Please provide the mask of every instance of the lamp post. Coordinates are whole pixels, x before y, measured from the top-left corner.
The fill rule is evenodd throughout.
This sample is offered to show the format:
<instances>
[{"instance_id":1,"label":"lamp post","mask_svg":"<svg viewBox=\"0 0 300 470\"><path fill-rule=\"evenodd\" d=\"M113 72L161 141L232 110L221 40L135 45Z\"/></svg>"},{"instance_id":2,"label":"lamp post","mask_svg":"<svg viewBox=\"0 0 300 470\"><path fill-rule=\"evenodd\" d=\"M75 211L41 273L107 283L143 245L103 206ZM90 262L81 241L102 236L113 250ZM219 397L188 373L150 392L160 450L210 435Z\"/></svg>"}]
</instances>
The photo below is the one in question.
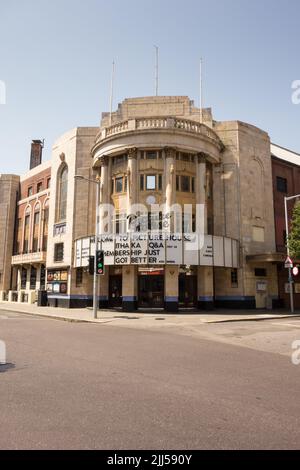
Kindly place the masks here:
<instances>
[{"instance_id":1,"label":"lamp post","mask_svg":"<svg viewBox=\"0 0 300 470\"><path fill-rule=\"evenodd\" d=\"M289 238L289 228L288 217L287 202L290 200L297 199L295 198L300 198L300 194L288 197L284 197L285 217L286 237L287 252L287 256L290 257ZM289 283L290 303L290 307L291 313L294 313L294 303L293 290L292 273L292 269L289 265L288 271L289 275Z\"/></svg>"},{"instance_id":2,"label":"lamp post","mask_svg":"<svg viewBox=\"0 0 300 470\"><path fill-rule=\"evenodd\" d=\"M97 319L97 315L98 307L97 303L98 291L97 265L96 256L96 252L98 248L99 232L99 215L100 193L100 179L98 175L96 180L91 179L85 177L81 175L75 175L74 178L84 180L96 184L96 210L95 233L95 247L94 266L93 289L93 313L94 319Z\"/></svg>"}]
</instances>

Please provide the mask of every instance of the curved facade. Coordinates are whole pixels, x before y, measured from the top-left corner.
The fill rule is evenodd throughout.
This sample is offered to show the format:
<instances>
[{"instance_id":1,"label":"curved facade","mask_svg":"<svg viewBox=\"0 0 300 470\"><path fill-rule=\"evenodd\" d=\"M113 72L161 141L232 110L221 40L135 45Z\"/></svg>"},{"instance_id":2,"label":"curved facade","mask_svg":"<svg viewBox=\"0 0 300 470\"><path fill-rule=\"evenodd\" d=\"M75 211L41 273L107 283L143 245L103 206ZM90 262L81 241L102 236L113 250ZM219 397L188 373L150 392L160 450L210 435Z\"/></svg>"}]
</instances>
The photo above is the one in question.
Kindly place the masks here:
<instances>
[{"instance_id":1,"label":"curved facade","mask_svg":"<svg viewBox=\"0 0 300 470\"><path fill-rule=\"evenodd\" d=\"M272 190L270 143L268 135L259 129L241 122L215 122L209 109L202 110L203 122L200 124L200 112L187 97L145 97L125 100L114 114L103 114L100 128L77 128L61 137L53 148L52 171L52 186L49 222L54 232L49 234L47 259L48 277L48 297L51 305L72 306L90 305L92 301L92 277L88 272L88 257L94 253L95 213L95 183L74 179L76 173L93 180L98 174L101 182L99 227L101 234L99 245L105 253L105 275L99 279L99 306L121 307L125 310L160 308L173 311L183 308L241 307L252 308L275 304L277 297L276 267L268 260L275 249ZM68 189L65 221L58 221L56 217L59 200L59 178L62 164L68 166ZM183 212L179 217L175 209ZM254 273L264 273L261 278Z\"/></svg>"}]
</instances>

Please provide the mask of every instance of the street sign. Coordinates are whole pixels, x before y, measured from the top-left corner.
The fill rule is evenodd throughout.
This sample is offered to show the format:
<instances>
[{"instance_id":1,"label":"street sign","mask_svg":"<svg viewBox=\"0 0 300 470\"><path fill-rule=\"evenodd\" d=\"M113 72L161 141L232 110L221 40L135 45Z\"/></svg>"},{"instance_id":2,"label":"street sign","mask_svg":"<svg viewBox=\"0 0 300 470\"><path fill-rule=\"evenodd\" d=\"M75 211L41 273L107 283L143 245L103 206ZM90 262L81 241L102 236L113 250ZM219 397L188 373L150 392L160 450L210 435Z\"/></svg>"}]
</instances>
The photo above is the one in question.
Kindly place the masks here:
<instances>
[{"instance_id":1,"label":"street sign","mask_svg":"<svg viewBox=\"0 0 300 470\"><path fill-rule=\"evenodd\" d=\"M292 271L294 276L297 276L299 272L299 268L296 266L294 266Z\"/></svg>"},{"instance_id":2,"label":"street sign","mask_svg":"<svg viewBox=\"0 0 300 470\"><path fill-rule=\"evenodd\" d=\"M285 268L293 268L293 263L290 257L288 256L285 261Z\"/></svg>"}]
</instances>

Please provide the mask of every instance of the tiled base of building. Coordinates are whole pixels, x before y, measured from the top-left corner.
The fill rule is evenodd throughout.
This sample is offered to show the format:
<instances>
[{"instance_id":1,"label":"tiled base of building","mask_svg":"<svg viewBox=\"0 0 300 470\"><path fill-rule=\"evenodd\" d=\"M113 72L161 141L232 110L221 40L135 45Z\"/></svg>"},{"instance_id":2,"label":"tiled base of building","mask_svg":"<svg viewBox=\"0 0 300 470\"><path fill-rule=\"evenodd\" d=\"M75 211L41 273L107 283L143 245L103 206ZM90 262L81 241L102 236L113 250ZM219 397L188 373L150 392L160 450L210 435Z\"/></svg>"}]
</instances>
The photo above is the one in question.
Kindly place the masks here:
<instances>
[{"instance_id":1,"label":"tiled base of building","mask_svg":"<svg viewBox=\"0 0 300 470\"><path fill-rule=\"evenodd\" d=\"M247 296L243 297L216 297L215 302L215 306L216 308L237 309L256 309L256 304L255 297L253 296Z\"/></svg>"}]
</instances>

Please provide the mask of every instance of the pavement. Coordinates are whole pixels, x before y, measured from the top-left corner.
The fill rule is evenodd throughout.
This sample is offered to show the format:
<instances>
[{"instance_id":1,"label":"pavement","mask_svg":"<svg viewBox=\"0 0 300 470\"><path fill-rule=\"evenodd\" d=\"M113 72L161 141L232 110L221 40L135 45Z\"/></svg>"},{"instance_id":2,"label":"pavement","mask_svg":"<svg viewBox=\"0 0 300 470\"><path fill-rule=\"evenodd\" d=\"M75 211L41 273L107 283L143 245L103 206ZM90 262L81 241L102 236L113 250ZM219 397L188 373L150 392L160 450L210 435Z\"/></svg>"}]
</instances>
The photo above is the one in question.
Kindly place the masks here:
<instances>
[{"instance_id":1,"label":"pavement","mask_svg":"<svg viewBox=\"0 0 300 470\"><path fill-rule=\"evenodd\" d=\"M151 325L159 320L166 320L168 324L172 324L185 326L193 324L245 321L256 321L283 318L300 317L300 310L294 314L281 310L276 311L264 310L259 311L255 310L218 310L206 312L206 311L185 310L178 313L167 313L159 308L155 311L137 311L133 313L129 313L116 309L104 309L98 310L98 318L94 320L92 308L72 309L49 307L39 307L35 304L30 305L19 303L0 302L0 310L12 311L21 313L34 315L61 320L77 322L108 323L114 322L118 324L125 319L130 319L133 327L138 320L142 320L144 324Z\"/></svg>"},{"instance_id":2,"label":"pavement","mask_svg":"<svg viewBox=\"0 0 300 470\"><path fill-rule=\"evenodd\" d=\"M6 342L7 364L0 367L0 412L1 418L0 449L202 449L300 449L299 417L300 413L300 366L292 364L293 342L300 339L300 318L275 318L264 321L247 321L208 323L200 323L198 314L186 327L164 315L156 315L163 320L131 319L125 317L101 324L59 321L43 316L1 309L0 314L0 339Z\"/></svg>"}]
</instances>

